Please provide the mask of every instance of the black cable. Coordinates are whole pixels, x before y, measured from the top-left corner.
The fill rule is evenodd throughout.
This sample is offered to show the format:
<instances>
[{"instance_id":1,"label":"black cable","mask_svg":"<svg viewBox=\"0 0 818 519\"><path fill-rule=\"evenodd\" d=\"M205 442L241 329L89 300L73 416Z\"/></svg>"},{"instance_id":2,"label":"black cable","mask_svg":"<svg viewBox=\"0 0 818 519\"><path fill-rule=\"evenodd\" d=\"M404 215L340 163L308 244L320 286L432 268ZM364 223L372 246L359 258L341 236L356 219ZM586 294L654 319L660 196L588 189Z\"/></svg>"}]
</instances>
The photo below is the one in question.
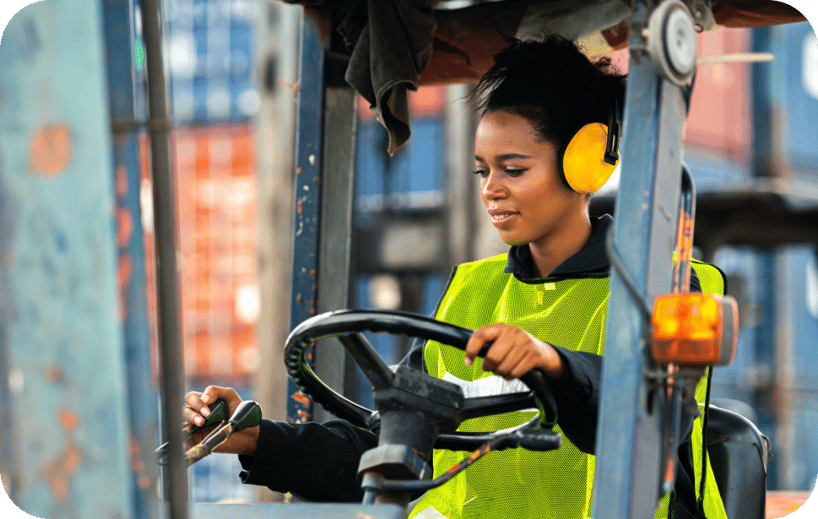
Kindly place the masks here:
<instances>
[{"instance_id":1,"label":"black cable","mask_svg":"<svg viewBox=\"0 0 818 519\"><path fill-rule=\"evenodd\" d=\"M702 422L702 473L700 483L699 497L697 501L697 506L702 513L704 513L703 507L703 503L705 491L705 483L707 472L707 459L708 455L707 432L711 391L711 385L713 373L713 366L708 366L708 375L706 389L705 405Z\"/></svg>"},{"instance_id":2,"label":"black cable","mask_svg":"<svg viewBox=\"0 0 818 519\"><path fill-rule=\"evenodd\" d=\"M639 293L634 282L625 268L614 245L613 238L613 227L611 227L607 233L605 246L609 261L621 279L633 301L637 303L637 307L646 325L646 330L648 330L652 321L652 314L644 299Z\"/></svg>"}]
</instances>

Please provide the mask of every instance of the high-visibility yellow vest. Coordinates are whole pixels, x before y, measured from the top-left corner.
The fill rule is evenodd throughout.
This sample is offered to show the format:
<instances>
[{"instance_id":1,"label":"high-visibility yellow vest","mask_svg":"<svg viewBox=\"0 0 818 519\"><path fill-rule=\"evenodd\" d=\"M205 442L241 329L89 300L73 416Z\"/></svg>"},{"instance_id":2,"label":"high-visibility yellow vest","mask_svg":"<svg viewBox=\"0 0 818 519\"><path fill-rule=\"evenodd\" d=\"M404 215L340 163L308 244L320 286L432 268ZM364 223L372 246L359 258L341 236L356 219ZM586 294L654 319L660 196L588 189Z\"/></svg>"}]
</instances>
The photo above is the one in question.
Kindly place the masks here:
<instances>
[{"instance_id":1,"label":"high-visibility yellow vest","mask_svg":"<svg viewBox=\"0 0 818 519\"><path fill-rule=\"evenodd\" d=\"M607 273L589 274L582 278L551 281L523 282L504 272L508 254L457 266L439 305L435 319L474 329L490 324L501 322L521 328L541 340L572 350L603 355L605 347L605 334L609 295L609 278ZM426 493L411 512L410 517L420 519L525 518L583 519L591 516L595 456L583 453L565 437L561 449L544 453L518 449L491 452L447 483ZM528 390L518 381L509 382L480 368L480 361L465 367L463 351L429 340L424 347L424 365L432 376L460 384L467 398ZM494 431L519 425L533 417L533 412L514 412L465 421L459 431ZM469 453L435 449L433 455L434 477L438 477L465 457ZM710 269L718 274L717 269L700 263L693 263L705 293L714 288L711 277L723 286L721 276L716 280ZM717 485L710 474L706 494ZM716 487L716 497L721 507L721 501Z\"/></svg>"}]
</instances>

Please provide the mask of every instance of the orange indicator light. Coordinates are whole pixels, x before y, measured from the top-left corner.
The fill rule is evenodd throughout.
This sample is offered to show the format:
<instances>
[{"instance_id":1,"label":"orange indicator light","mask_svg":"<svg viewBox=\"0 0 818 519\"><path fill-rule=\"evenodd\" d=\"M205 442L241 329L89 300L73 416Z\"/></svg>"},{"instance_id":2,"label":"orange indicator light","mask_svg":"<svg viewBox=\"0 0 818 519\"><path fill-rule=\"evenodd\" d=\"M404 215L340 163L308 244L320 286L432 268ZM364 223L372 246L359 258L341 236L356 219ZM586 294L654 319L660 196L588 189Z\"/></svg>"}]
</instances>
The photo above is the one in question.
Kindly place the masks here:
<instances>
[{"instance_id":1,"label":"orange indicator light","mask_svg":"<svg viewBox=\"0 0 818 519\"><path fill-rule=\"evenodd\" d=\"M738 331L738 314L736 300L729 296L722 297L695 293L686 293L661 296L657 297L654 304L652 354L657 361L664 364L671 363L682 365L722 365L731 363L735 354Z\"/></svg>"}]
</instances>

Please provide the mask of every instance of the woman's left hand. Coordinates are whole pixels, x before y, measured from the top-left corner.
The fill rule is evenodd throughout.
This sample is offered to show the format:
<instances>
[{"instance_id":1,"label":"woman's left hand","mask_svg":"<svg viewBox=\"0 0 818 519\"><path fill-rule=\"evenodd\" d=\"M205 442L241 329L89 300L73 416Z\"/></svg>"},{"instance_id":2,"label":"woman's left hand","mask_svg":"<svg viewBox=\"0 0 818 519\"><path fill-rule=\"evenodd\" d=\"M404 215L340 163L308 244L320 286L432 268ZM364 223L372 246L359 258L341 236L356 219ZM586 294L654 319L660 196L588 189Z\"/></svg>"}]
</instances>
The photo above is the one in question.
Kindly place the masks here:
<instances>
[{"instance_id":1,"label":"woman's left hand","mask_svg":"<svg viewBox=\"0 0 818 519\"><path fill-rule=\"evenodd\" d=\"M507 380L515 379L527 373L532 369L538 368L551 378L559 378L564 372L563 360L552 345L537 339L522 329L503 323L498 323L483 327L475 331L467 343L465 353L465 365L470 366L486 342L493 342L482 362L482 369L493 372Z\"/></svg>"}]
</instances>

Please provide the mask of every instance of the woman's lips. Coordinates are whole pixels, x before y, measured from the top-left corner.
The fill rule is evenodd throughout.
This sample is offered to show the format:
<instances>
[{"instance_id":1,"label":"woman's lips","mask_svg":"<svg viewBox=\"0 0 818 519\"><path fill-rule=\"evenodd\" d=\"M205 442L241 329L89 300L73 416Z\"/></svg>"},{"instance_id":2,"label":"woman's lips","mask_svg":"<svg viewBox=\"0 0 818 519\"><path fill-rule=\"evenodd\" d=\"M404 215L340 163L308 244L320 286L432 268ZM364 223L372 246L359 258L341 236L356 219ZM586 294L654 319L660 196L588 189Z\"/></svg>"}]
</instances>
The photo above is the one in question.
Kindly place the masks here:
<instances>
[{"instance_id":1,"label":"woman's lips","mask_svg":"<svg viewBox=\"0 0 818 519\"><path fill-rule=\"evenodd\" d=\"M498 230L508 225L511 221L519 216L519 213L503 212L490 212L492 223Z\"/></svg>"}]
</instances>

